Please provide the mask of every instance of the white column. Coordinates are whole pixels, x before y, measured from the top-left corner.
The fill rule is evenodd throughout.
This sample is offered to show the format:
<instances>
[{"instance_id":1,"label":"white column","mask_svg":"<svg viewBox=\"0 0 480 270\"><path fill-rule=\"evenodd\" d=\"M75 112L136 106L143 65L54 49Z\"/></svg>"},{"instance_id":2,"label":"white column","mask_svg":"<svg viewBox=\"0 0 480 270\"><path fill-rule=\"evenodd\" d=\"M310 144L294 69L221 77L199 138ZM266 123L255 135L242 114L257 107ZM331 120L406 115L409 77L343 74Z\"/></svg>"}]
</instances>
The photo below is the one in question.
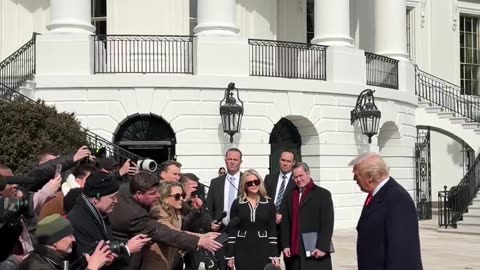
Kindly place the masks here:
<instances>
[{"instance_id":1,"label":"white column","mask_svg":"<svg viewBox=\"0 0 480 270\"><path fill-rule=\"evenodd\" d=\"M50 33L82 33L91 34L95 31L95 27L91 23L91 0L50 0L51 18L51 22L46 26Z\"/></svg>"},{"instance_id":2,"label":"white column","mask_svg":"<svg viewBox=\"0 0 480 270\"><path fill-rule=\"evenodd\" d=\"M198 23L194 30L195 34L199 36L235 36L239 31L235 24L235 10L236 0L199 0L197 9Z\"/></svg>"},{"instance_id":3,"label":"white column","mask_svg":"<svg viewBox=\"0 0 480 270\"><path fill-rule=\"evenodd\" d=\"M374 9L375 15L375 53L378 54L394 58L398 60L404 60L408 61L408 56L406 42L406 0L375 0L375 5Z\"/></svg>"},{"instance_id":4,"label":"white column","mask_svg":"<svg viewBox=\"0 0 480 270\"><path fill-rule=\"evenodd\" d=\"M317 44L332 46L344 46L351 47L353 43L353 40L350 35L350 9L349 4L350 0L315 0L314 5L314 37L311 42ZM387 2L392 0L383 0Z\"/></svg>"}]
</instances>

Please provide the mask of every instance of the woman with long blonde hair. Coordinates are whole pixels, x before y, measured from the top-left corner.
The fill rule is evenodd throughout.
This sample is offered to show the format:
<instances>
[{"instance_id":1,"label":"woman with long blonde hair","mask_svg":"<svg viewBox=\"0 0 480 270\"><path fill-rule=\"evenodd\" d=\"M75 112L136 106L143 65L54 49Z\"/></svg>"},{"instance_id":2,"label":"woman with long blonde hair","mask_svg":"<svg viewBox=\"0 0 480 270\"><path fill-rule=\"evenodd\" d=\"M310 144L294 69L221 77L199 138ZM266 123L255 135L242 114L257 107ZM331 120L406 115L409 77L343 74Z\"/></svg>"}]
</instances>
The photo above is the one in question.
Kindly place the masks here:
<instances>
[{"instance_id":1,"label":"woman with long blonde hair","mask_svg":"<svg viewBox=\"0 0 480 270\"><path fill-rule=\"evenodd\" d=\"M244 172L241 178L239 187L240 195L232 204L230 215L230 222L237 225L230 227L227 248L227 263L230 268L240 270L263 270L268 263L272 263L280 267L279 260L276 256L277 248L276 225L275 219L276 209L273 201L268 197L262 177L255 170L251 169Z\"/></svg>"},{"instance_id":2,"label":"woman with long blonde hair","mask_svg":"<svg viewBox=\"0 0 480 270\"><path fill-rule=\"evenodd\" d=\"M160 185L159 190L160 196L158 204L151 208L150 213L151 218L155 219L159 222L171 228L172 229L181 230L182 220L180 212L186 196L182 185L178 182L169 181L165 181ZM151 245L150 249L144 257L144 269L173 269L174 266L179 256L179 249L163 244L158 244L156 243Z\"/></svg>"}]
</instances>

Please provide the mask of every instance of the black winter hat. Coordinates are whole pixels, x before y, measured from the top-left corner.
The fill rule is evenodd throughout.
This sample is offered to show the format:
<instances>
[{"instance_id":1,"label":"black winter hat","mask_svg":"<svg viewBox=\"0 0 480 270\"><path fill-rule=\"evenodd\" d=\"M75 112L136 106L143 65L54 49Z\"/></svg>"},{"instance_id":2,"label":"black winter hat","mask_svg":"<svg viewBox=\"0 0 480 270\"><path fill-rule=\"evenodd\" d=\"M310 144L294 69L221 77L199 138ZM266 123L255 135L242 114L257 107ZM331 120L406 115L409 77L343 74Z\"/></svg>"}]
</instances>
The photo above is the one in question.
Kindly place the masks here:
<instances>
[{"instance_id":1,"label":"black winter hat","mask_svg":"<svg viewBox=\"0 0 480 270\"><path fill-rule=\"evenodd\" d=\"M88 197L93 198L101 198L99 197L110 195L119 191L119 184L112 179L111 175L103 172L98 172L88 176L85 185L83 189L83 194Z\"/></svg>"}]
</instances>

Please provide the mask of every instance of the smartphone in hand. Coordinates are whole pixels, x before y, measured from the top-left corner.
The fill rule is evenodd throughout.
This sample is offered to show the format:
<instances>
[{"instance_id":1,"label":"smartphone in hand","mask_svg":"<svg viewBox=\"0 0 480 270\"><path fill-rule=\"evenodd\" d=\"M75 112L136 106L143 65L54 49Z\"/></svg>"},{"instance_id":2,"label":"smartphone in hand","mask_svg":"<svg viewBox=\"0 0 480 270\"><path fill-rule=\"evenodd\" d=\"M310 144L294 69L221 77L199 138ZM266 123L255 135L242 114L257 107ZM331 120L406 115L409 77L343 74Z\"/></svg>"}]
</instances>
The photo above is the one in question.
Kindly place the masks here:
<instances>
[{"instance_id":1,"label":"smartphone in hand","mask_svg":"<svg viewBox=\"0 0 480 270\"><path fill-rule=\"evenodd\" d=\"M54 178L55 178L61 174L62 170L62 164L57 164L56 167Z\"/></svg>"}]
</instances>

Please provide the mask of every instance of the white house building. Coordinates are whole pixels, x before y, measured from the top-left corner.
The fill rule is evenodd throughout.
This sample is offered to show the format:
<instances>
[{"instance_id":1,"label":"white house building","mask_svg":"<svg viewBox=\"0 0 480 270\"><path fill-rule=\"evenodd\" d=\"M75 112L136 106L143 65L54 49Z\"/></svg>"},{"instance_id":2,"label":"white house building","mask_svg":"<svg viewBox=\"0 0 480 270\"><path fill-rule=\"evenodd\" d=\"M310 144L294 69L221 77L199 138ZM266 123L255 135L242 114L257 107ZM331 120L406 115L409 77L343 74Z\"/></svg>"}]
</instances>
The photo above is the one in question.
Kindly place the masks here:
<instances>
[{"instance_id":1,"label":"white house building","mask_svg":"<svg viewBox=\"0 0 480 270\"><path fill-rule=\"evenodd\" d=\"M279 149L292 148L311 166L313 180L332 192L335 206L335 228L351 228L355 226L366 196L353 181L349 163L356 155L369 151L380 152L391 168L391 175L407 189L418 203L420 218L431 218L431 202L437 202L438 191L458 185L474 162L480 146L476 95L480 94L479 76L480 56L480 1L434 0L190 0L74 0L0 0L0 59L6 60L0 66L0 80L4 87L13 88L32 98L41 98L63 111L75 112L84 127L111 142L134 153L161 161L174 158L183 164L182 171L195 173L207 184L223 164L224 152L232 146L244 152L242 169L254 168L265 174L277 168ZM223 131L219 108L229 82L234 82L245 108L240 131L234 135L232 143ZM359 94L366 89L374 90L375 103L381 113L379 130L370 143L362 132L359 119L351 124L351 112L355 107ZM30 65L26 75L35 75L21 80L13 73L23 65ZM33 31L39 33L31 41ZM28 48L21 46L30 40Z\"/></svg>"}]
</instances>

